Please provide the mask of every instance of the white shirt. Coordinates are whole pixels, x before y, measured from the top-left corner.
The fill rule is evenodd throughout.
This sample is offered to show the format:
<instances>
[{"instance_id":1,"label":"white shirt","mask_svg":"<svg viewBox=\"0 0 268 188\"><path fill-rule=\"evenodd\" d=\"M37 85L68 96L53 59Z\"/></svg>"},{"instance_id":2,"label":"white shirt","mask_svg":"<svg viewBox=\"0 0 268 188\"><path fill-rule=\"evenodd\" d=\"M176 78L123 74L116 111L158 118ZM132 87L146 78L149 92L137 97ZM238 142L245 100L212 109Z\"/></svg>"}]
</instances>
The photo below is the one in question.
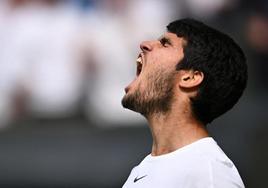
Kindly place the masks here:
<instances>
[{"instance_id":1,"label":"white shirt","mask_svg":"<svg viewBox=\"0 0 268 188\"><path fill-rule=\"evenodd\" d=\"M170 153L158 156L149 155L137 166L132 170L130 175L122 188L243 188L245 187L239 174L234 164L226 155L211 137L206 137Z\"/></svg>"}]
</instances>

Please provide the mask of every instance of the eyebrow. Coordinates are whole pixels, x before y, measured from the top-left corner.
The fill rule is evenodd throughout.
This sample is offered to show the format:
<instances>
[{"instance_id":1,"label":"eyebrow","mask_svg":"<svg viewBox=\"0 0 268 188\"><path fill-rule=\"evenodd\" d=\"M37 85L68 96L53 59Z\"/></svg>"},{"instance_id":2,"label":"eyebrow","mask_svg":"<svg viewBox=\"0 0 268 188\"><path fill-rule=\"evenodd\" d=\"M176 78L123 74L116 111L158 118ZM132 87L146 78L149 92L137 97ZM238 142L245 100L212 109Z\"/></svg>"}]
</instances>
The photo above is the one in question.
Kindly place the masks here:
<instances>
[{"instance_id":1,"label":"eyebrow","mask_svg":"<svg viewBox=\"0 0 268 188\"><path fill-rule=\"evenodd\" d=\"M169 44L169 45L173 45L172 44L171 40L167 37L166 36L162 36L158 39L160 42L163 41Z\"/></svg>"}]
</instances>

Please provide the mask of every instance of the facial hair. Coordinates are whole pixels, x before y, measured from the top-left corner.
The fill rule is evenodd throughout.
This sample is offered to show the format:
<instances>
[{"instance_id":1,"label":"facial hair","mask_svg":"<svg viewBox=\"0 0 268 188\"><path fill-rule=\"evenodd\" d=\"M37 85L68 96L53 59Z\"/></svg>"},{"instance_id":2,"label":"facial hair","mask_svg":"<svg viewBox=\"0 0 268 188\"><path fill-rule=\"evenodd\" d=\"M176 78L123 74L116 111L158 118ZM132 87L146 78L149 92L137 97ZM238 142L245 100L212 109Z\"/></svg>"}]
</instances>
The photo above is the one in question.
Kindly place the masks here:
<instances>
[{"instance_id":1,"label":"facial hair","mask_svg":"<svg viewBox=\"0 0 268 188\"><path fill-rule=\"evenodd\" d=\"M145 90L141 91L141 85L139 84L137 89L131 94L127 94L123 97L122 102L123 107L140 113L146 117L155 113L165 113L169 111L171 106L173 94L173 85L175 72L166 72L162 70L157 70L156 72L152 73L147 76L146 86L147 86Z\"/></svg>"}]
</instances>

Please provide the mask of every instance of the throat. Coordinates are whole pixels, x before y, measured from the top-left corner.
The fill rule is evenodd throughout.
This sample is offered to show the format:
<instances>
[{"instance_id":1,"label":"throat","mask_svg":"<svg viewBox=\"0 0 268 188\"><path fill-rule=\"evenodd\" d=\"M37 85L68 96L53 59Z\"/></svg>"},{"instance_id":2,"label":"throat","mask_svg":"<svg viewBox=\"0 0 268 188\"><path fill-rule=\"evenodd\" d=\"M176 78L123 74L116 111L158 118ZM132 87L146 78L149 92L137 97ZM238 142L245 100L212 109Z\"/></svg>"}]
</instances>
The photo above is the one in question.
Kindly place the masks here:
<instances>
[{"instance_id":1,"label":"throat","mask_svg":"<svg viewBox=\"0 0 268 188\"><path fill-rule=\"evenodd\" d=\"M209 136L208 132L205 126L199 122L193 119L188 121L171 117L170 115L166 116L159 116L149 121L151 131L153 139L153 143L151 155L153 156L157 156L169 153L181 148L198 140Z\"/></svg>"}]
</instances>

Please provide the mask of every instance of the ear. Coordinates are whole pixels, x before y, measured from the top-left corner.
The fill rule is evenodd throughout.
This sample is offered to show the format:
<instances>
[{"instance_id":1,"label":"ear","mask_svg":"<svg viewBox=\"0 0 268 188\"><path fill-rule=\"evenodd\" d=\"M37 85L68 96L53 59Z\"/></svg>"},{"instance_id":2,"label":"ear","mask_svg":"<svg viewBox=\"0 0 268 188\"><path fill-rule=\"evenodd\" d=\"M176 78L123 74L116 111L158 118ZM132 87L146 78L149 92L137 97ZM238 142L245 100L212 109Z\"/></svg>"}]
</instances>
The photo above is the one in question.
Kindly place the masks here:
<instances>
[{"instance_id":1,"label":"ear","mask_svg":"<svg viewBox=\"0 0 268 188\"><path fill-rule=\"evenodd\" d=\"M180 79L179 82L179 86L183 88L193 88L200 85L202 82L204 78L204 76L203 72L199 71L189 70L183 70L181 73Z\"/></svg>"}]
</instances>

